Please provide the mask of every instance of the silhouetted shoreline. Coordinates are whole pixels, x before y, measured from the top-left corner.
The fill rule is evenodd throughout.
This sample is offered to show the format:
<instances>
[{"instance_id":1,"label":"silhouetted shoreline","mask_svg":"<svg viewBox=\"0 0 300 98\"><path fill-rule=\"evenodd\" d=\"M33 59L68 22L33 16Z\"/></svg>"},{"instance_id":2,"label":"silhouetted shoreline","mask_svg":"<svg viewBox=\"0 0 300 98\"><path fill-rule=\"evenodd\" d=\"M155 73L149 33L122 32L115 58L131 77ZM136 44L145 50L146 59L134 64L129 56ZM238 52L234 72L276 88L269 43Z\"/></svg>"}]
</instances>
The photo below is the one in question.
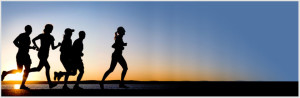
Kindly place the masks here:
<instances>
[{"instance_id":1,"label":"silhouetted shoreline","mask_svg":"<svg viewBox=\"0 0 300 98\"><path fill-rule=\"evenodd\" d=\"M286 81L288 82L280 81L125 81L126 84L130 85L150 85L148 84L154 85L161 86L161 88L155 89L136 89L132 88L124 89L103 89L105 90L97 89L72 90L53 89L43 89L39 90L35 89L28 91L17 89L2 89L2 96L298 96L298 81ZM81 85L82 84L96 84L100 81L82 81ZM108 81L104 83L117 85L120 81ZM48 83L45 81L43 82L34 82L37 83ZM74 83L76 82L72 80L70 84ZM7 84L5 80L2 84ZM29 84L32 81L28 81Z\"/></svg>"},{"instance_id":2,"label":"silhouetted shoreline","mask_svg":"<svg viewBox=\"0 0 300 98\"><path fill-rule=\"evenodd\" d=\"M127 84L152 84L156 83L163 84L168 84L185 83L299 83L296 81L140 81L130 80L126 80L128 81L123 81ZM101 81L91 80L83 80L85 81L80 81L80 84L97 84ZM48 84L47 81L26 81L26 84ZM19 84L22 82L20 81L2 81L2 84ZM106 80L108 81L103 81L108 84L113 84L118 83L121 81L119 80ZM63 84L64 81L53 81L53 83ZM73 84L77 81L68 81L68 84Z\"/></svg>"}]
</instances>

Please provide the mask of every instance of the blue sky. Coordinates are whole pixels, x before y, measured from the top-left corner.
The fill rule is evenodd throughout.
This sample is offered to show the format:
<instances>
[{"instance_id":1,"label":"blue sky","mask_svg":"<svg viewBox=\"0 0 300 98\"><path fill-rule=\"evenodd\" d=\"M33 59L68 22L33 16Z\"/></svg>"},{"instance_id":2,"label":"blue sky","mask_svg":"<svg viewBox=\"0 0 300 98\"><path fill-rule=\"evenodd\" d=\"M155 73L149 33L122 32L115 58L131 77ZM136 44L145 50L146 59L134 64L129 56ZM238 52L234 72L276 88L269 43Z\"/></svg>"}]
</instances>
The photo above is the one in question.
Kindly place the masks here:
<instances>
[{"instance_id":1,"label":"blue sky","mask_svg":"<svg viewBox=\"0 0 300 98\"><path fill-rule=\"evenodd\" d=\"M33 38L42 32L45 24L50 23L54 25L54 29L52 34L55 38L55 43L62 41L64 28L71 28L76 29L72 37L73 41L77 38L79 30L84 30L87 34L84 44L84 55L83 60L85 64L85 74L82 80L100 80L105 71L109 68L111 57L114 33L118 26L123 26L127 32L123 40L128 43L123 55L127 61L129 69L126 79L131 80L138 80L181 81L185 80L192 81L234 81L238 80L249 81L298 81L298 2L106 2L18 2L10 2L4 1L2 5L1 58L1 70L8 70L14 68L15 60L17 49L12 42L17 35L23 32L25 25L30 24L33 29L31 36ZM59 50L51 50L49 60L51 67L51 72L58 71L65 71L59 60ZM29 51L33 62L32 67L38 66L37 51ZM118 65L115 72L107 79L120 79L121 67ZM39 77L39 79L45 79L44 70L39 73L31 73L32 77ZM37 79L29 76L29 80L39 80Z\"/></svg>"}]
</instances>

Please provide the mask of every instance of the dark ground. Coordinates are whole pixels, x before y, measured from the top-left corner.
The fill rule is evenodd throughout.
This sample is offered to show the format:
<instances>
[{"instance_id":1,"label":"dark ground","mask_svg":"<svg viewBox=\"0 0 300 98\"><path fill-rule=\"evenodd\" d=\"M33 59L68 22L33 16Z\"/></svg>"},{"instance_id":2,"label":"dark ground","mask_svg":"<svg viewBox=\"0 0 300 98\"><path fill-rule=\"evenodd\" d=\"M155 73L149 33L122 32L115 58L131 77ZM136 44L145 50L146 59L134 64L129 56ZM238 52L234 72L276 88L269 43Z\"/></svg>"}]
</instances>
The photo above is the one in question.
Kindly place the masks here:
<instances>
[{"instance_id":1,"label":"dark ground","mask_svg":"<svg viewBox=\"0 0 300 98\"><path fill-rule=\"evenodd\" d=\"M132 88L124 89L107 89L103 90L99 89L95 89L73 90L51 89L35 89L27 91L28 90L12 89L2 89L2 96L298 96L298 82L215 82L211 81L207 82L153 82L147 82L127 81L127 84L145 84L164 85L171 86L161 89L130 89ZM90 82L84 82L87 83L94 83L92 82L98 83L95 81ZM114 83L113 81L109 83Z\"/></svg>"}]
</instances>

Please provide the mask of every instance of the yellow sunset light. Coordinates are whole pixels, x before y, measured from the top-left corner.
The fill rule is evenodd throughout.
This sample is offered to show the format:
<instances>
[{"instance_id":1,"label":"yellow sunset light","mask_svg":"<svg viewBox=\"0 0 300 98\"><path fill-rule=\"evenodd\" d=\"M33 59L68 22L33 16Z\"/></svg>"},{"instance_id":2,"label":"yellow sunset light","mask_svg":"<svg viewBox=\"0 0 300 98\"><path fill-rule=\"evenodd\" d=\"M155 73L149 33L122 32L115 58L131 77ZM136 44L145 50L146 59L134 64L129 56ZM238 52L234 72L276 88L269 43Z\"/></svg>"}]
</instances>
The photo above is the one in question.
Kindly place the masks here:
<instances>
[{"instance_id":1,"label":"yellow sunset light","mask_svg":"<svg viewBox=\"0 0 300 98\"><path fill-rule=\"evenodd\" d=\"M5 78L4 81L22 81L23 76L24 72L23 70L21 73L12 74L8 74Z\"/></svg>"}]
</instances>

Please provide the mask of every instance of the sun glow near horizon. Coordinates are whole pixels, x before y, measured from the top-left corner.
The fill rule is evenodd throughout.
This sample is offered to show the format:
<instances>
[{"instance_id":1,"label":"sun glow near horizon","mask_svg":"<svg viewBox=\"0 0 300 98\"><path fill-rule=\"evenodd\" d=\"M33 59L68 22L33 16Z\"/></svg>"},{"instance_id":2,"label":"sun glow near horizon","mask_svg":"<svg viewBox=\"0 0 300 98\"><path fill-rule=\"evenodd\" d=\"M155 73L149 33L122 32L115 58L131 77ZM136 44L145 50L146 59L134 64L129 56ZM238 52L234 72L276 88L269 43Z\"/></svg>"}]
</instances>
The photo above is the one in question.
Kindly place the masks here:
<instances>
[{"instance_id":1,"label":"sun glow near horizon","mask_svg":"<svg viewBox=\"0 0 300 98\"><path fill-rule=\"evenodd\" d=\"M24 69L21 73L17 72L16 74L9 74L5 77L4 81L22 81L24 72ZM11 69L12 69L16 67L11 67ZM13 66L17 66L15 65L10 65Z\"/></svg>"}]
</instances>

